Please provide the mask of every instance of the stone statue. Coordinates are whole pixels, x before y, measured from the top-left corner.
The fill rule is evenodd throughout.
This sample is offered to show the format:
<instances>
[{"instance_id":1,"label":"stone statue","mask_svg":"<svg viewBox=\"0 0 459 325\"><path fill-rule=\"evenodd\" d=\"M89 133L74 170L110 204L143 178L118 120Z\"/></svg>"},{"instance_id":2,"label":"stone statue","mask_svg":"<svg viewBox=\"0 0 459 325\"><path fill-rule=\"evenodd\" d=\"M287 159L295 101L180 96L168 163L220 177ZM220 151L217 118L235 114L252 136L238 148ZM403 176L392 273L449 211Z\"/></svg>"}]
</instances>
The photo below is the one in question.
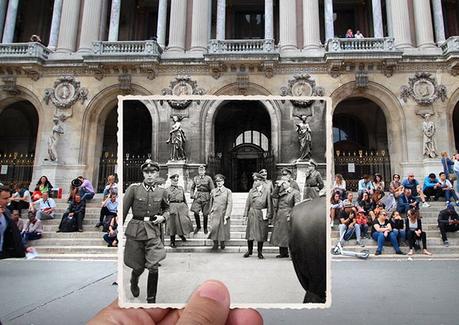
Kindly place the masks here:
<instances>
[{"instance_id":1,"label":"stone statue","mask_svg":"<svg viewBox=\"0 0 459 325\"><path fill-rule=\"evenodd\" d=\"M429 158L433 158L437 157L436 148L434 137L435 133L435 127L434 122L430 120L431 114L428 113L423 115L424 120L423 123L422 127L423 131L423 153L424 157Z\"/></svg>"},{"instance_id":2,"label":"stone statue","mask_svg":"<svg viewBox=\"0 0 459 325\"><path fill-rule=\"evenodd\" d=\"M48 141L48 157L50 161L56 161L58 160L57 149L57 145L59 138L61 134L64 134L64 130L61 124L60 123L62 119L58 117L54 117L53 120L54 126L52 130L52 135L49 136Z\"/></svg>"},{"instance_id":3,"label":"stone statue","mask_svg":"<svg viewBox=\"0 0 459 325\"><path fill-rule=\"evenodd\" d=\"M186 156L184 147L186 139L185 133L181 127L180 121L184 118L173 114L172 119L173 123L170 132L169 139L165 142L171 145L170 154L170 161L181 160L186 160Z\"/></svg>"},{"instance_id":4,"label":"stone statue","mask_svg":"<svg viewBox=\"0 0 459 325\"><path fill-rule=\"evenodd\" d=\"M311 115L301 115L297 117L302 121L296 125L297 129L296 130L298 134L298 139L300 147L300 153L299 160L306 160L311 158L312 135L312 132L309 123Z\"/></svg>"}]
</instances>

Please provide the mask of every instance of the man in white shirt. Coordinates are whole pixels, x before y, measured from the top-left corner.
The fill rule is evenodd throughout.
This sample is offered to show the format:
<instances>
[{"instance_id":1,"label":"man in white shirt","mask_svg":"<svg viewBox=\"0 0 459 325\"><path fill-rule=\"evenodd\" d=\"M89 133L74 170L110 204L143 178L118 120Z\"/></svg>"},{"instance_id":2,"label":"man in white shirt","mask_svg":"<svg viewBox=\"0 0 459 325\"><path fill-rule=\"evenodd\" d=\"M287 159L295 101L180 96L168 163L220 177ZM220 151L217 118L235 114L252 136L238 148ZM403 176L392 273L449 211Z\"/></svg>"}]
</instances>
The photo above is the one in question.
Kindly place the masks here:
<instances>
[{"instance_id":1,"label":"man in white shirt","mask_svg":"<svg viewBox=\"0 0 459 325\"><path fill-rule=\"evenodd\" d=\"M23 244L26 245L28 241L40 239L42 236L43 230L43 226L40 220L36 218L36 213L33 211L29 211L28 216L29 219L24 227L24 228L21 233L21 236L23 240Z\"/></svg>"},{"instance_id":2,"label":"man in white shirt","mask_svg":"<svg viewBox=\"0 0 459 325\"><path fill-rule=\"evenodd\" d=\"M46 192L45 192L42 194L42 198L30 205L32 210L34 209L34 205L39 207L38 208L36 214L37 219L42 220L53 219L54 217L54 212L56 208L56 204L54 200L53 199L48 197L48 193Z\"/></svg>"}]
</instances>

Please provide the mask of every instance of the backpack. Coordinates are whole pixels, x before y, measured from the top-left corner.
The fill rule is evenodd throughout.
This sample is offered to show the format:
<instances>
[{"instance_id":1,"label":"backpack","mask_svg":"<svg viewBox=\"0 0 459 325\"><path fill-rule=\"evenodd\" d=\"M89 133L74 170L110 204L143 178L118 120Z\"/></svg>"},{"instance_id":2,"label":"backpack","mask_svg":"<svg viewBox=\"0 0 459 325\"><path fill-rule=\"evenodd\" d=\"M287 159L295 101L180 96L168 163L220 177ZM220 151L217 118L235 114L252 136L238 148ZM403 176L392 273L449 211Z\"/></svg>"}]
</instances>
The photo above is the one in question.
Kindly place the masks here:
<instances>
[{"instance_id":1,"label":"backpack","mask_svg":"<svg viewBox=\"0 0 459 325\"><path fill-rule=\"evenodd\" d=\"M63 217L60 228L61 232L74 232L78 230L77 224L77 220L75 216L71 217L67 214Z\"/></svg>"}]
</instances>

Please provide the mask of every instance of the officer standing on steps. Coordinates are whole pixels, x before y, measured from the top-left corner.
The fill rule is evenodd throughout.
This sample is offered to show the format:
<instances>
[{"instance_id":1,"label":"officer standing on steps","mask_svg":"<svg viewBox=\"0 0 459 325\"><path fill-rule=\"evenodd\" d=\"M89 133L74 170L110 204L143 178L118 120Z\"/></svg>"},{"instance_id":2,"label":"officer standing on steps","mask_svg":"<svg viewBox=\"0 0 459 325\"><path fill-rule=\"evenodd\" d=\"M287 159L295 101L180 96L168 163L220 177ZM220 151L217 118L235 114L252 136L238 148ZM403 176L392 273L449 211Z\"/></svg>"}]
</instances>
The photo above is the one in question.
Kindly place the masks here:
<instances>
[{"instance_id":1,"label":"officer standing on steps","mask_svg":"<svg viewBox=\"0 0 459 325\"><path fill-rule=\"evenodd\" d=\"M197 234L201 228L199 212L202 211L203 217L204 229L204 233L207 234L208 232L207 226L208 222L208 218L210 207L210 193L215 187L211 177L205 174L206 170L205 165L200 165L198 169L198 176L193 177L193 182L191 188L191 193L190 197L194 200L191 207L191 211L194 213L196 224L196 229L194 230L194 234Z\"/></svg>"},{"instance_id":2,"label":"officer standing on steps","mask_svg":"<svg viewBox=\"0 0 459 325\"><path fill-rule=\"evenodd\" d=\"M159 165L148 158L141 167L144 177L143 183L138 183L130 185L126 191L123 201L123 225L130 208L132 208L132 218L127 225L125 231L126 241L124 253L124 262L128 267L132 268L130 283L130 288L134 297L138 297L140 293L138 284L139 278L146 267L149 272L147 286L147 303L155 303L157 290L158 278L158 270L159 262L166 257L166 252L161 237L161 223L166 222L169 216L169 206L166 190L158 186L156 180L159 173Z\"/></svg>"},{"instance_id":3,"label":"officer standing on steps","mask_svg":"<svg viewBox=\"0 0 459 325\"><path fill-rule=\"evenodd\" d=\"M303 200L310 199L314 199L319 197L319 192L324 188L324 184L320 172L316 170L317 166L317 162L311 158L309 161L309 166L306 172L306 176L305 183L304 187Z\"/></svg>"}]
</instances>

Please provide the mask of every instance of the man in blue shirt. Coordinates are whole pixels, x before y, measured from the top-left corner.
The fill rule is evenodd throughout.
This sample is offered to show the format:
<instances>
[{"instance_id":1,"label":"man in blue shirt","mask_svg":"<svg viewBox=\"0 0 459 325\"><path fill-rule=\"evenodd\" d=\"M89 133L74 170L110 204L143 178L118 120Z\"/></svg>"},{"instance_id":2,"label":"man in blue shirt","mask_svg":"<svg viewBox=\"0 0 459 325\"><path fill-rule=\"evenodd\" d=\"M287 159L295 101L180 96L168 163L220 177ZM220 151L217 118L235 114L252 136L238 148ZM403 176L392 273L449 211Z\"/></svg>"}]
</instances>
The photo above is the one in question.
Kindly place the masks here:
<instances>
[{"instance_id":1,"label":"man in blue shirt","mask_svg":"<svg viewBox=\"0 0 459 325\"><path fill-rule=\"evenodd\" d=\"M358 200L361 200L361 198L364 192L367 192L370 196L373 194L374 188L373 184L369 175L364 175L362 179L358 181Z\"/></svg>"},{"instance_id":2,"label":"man in blue shirt","mask_svg":"<svg viewBox=\"0 0 459 325\"><path fill-rule=\"evenodd\" d=\"M99 222L96 225L97 229L98 228L103 225L104 227L104 231L107 231L112 217L117 215L118 203L117 198L117 194L113 193L111 193L109 197L102 203ZM106 219L105 221L104 223L104 219Z\"/></svg>"},{"instance_id":3,"label":"man in blue shirt","mask_svg":"<svg viewBox=\"0 0 459 325\"><path fill-rule=\"evenodd\" d=\"M419 182L415 179L414 174L415 173L409 172L407 178L402 181L402 185L405 189L409 189L411 190L411 194L415 199L419 199L423 202L422 207L430 207L430 205L425 201L425 197L423 192L421 190Z\"/></svg>"},{"instance_id":4,"label":"man in blue shirt","mask_svg":"<svg viewBox=\"0 0 459 325\"><path fill-rule=\"evenodd\" d=\"M439 181L434 173L430 173L429 175L425 177L423 187L423 192L426 197L426 200L429 201L431 196L434 196L434 200L437 201L442 192L441 185Z\"/></svg>"}]
</instances>

